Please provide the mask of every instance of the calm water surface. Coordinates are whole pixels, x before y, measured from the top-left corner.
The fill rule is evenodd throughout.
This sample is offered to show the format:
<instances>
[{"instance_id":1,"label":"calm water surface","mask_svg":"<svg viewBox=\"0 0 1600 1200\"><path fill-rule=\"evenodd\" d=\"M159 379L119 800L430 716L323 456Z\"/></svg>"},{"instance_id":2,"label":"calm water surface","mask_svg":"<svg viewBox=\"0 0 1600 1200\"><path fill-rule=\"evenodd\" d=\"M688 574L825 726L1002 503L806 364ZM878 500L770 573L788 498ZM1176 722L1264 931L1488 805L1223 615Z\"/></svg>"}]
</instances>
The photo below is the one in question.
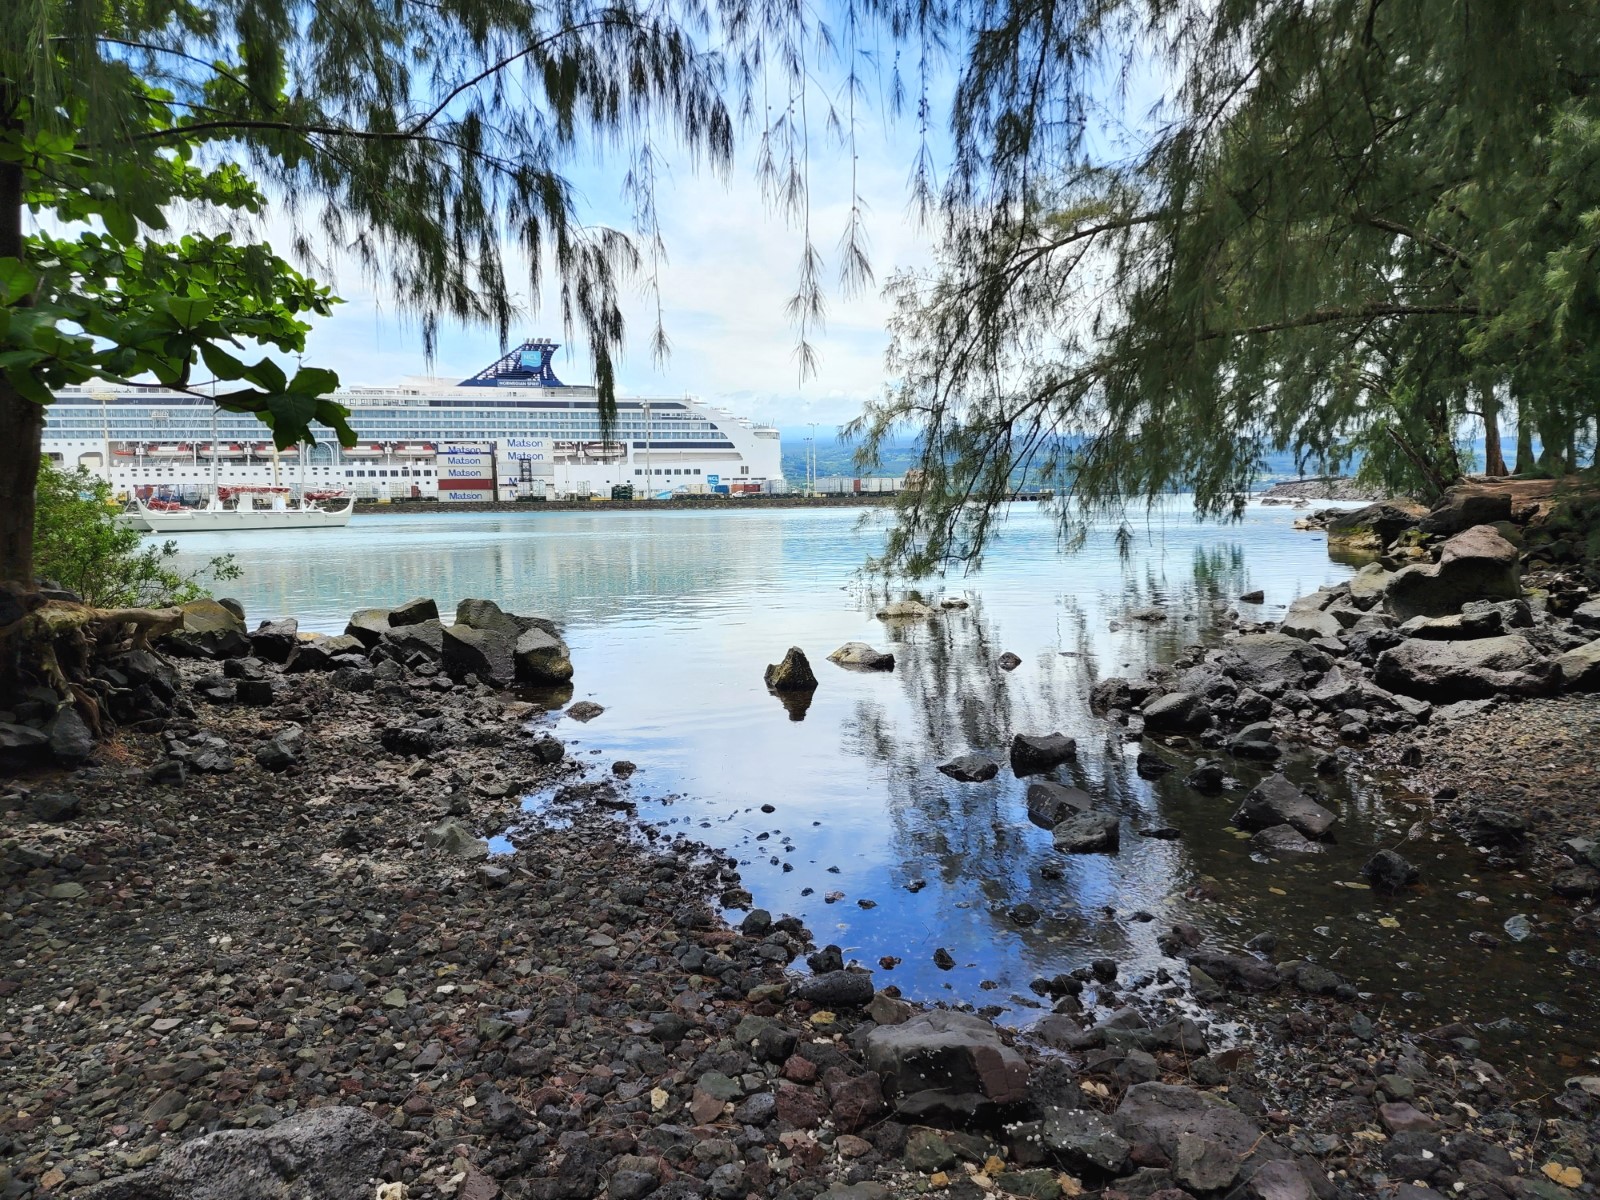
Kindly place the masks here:
<instances>
[{"instance_id":1,"label":"calm water surface","mask_svg":"<svg viewBox=\"0 0 1600 1200\"><path fill-rule=\"evenodd\" d=\"M919 998L993 1006L1018 1023L1039 1012L1028 982L1109 954L1128 978L1158 968L1155 934L1184 918L1237 945L1264 929L1281 935L1280 953L1323 960L1423 1026L1460 1018L1500 1023L1486 1040L1515 1042L1540 1077L1556 1080L1592 1052L1600 1017L1588 961L1531 878L1480 872L1470 850L1424 829L1401 848L1424 868L1425 886L1392 900L1360 887L1358 866L1378 846L1400 846L1425 811L1398 781L1351 777L1321 786L1342 817L1330 852L1295 863L1254 859L1227 821L1239 794L1204 798L1181 785L1188 763L1152 784L1133 773L1134 747L1087 709L1090 684L1104 675L1130 674L1221 632L1218 617L1239 594L1260 587L1272 616L1296 596L1349 576L1352 568L1329 560L1322 535L1293 531L1291 509L1252 506L1238 525L1203 524L1177 509L1152 517L1125 558L1104 528L1077 555L1062 557L1048 514L1019 504L982 573L923 584L924 595L962 597L972 606L921 624L876 621L882 598L858 573L883 540L885 512L794 509L640 513L359 515L345 530L185 536L186 560L233 552L246 574L229 587L255 620L295 614L304 629L340 632L351 609L432 595L446 613L464 596L489 596L511 611L549 613L564 622L577 671L575 694L606 706L590 725L558 719L558 733L599 766L624 757L641 766L629 789L646 819L736 853L758 905L803 917L817 936L873 967L886 954L904 961L878 977ZM1055 730L1077 737L1080 760L1055 773L1126 812L1120 854L1062 857L1025 817L1024 784L1005 768L987 784L956 784L934 767L965 750L1003 758L1012 734ZM805 649L821 682L809 706L792 711L765 689L761 673L792 644ZM838 669L825 656L851 639L895 652L892 674ZM1174 825L1181 841L1140 838L1136 829ZM1023 901L1044 915L1023 927L1009 913ZM1514 941L1503 925L1525 915L1533 933ZM931 962L935 948L949 948L958 966L945 972ZM1168 616L1159 624L1125 619L1155 606ZM1011 673L996 664L1006 650L1023 659Z\"/></svg>"}]
</instances>

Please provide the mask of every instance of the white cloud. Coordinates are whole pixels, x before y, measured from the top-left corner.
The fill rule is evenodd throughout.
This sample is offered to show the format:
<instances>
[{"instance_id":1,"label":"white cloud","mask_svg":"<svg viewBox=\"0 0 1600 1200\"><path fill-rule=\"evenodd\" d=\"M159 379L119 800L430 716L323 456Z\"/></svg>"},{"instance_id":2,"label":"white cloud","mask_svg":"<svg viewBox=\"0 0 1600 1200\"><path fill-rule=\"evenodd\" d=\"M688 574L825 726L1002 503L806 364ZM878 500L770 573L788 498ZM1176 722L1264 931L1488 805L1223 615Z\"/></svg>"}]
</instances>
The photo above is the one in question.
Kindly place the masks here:
<instances>
[{"instance_id":1,"label":"white cloud","mask_svg":"<svg viewBox=\"0 0 1600 1200\"><path fill-rule=\"evenodd\" d=\"M907 217L907 182L911 156L903 130L863 129L859 175L875 282L848 299L837 286L838 244L849 214L849 157L835 146L812 148L813 240L824 258L829 305L825 325L811 337L818 353L816 375L802 383L797 376L795 332L784 309L797 278L803 235L764 204L751 162L742 162L726 180L687 171L663 179L657 203L668 256L660 275L662 314L673 353L659 368L649 354L654 302L632 294L625 305L629 337L617 378L624 394L692 394L757 419L787 425L848 421L882 386L888 305L881 296L882 284L895 269L927 265L932 237ZM337 272L337 290L347 301L332 318L320 320L309 338L306 362L337 369L346 384L377 384L428 371L416 323L396 313L376 290L347 269ZM499 349L492 330L445 328L432 373L443 379L460 379L492 361ZM610 175L590 168L577 175L586 217L623 226L628 212ZM558 356L556 372L569 382L590 382L586 348L579 339ZM547 334L561 340L553 286L539 315L525 319L517 335Z\"/></svg>"}]
</instances>

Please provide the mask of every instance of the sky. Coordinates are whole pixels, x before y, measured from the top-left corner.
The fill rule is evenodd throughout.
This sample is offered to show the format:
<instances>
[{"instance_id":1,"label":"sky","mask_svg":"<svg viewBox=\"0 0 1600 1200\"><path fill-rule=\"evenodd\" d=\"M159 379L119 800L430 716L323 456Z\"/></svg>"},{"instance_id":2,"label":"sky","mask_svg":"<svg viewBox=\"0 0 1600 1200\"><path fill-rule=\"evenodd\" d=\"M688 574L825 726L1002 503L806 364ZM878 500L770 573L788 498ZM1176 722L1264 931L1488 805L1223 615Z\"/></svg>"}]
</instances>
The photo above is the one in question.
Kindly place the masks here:
<instances>
[{"instance_id":1,"label":"sky","mask_svg":"<svg viewBox=\"0 0 1600 1200\"><path fill-rule=\"evenodd\" d=\"M745 138L738 162L726 179L681 168L660 182L658 207L668 258L661 275L662 316L673 351L660 366L649 353L654 304L642 293L630 294L624 306L629 335L617 373L622 395L693 395L758 420L791 429L813 422L835 427L859 414L865 401L881 393L888 307L881 290L894 270L930 265L933 239L907 209L916 130L874 114L858 132L859 178L875 282L848 298L838 286L838 243L849 213L849 155L829 138L814 135L811 162L813 239L823 256L829 306L824 328L811 339L818 352L816 374L801 382L795 357L796 335L784 307L797 279L802 243L801 232L768 208L755 175L753 145ZM336 265L330 282L346 303L310 333L304 363L335 369L345 385L381 385L428 372L419 331L349 266ZM443 327L432 374L450 382L471 374L499 357L500 348L493 329ZM572 174L586 219L627 228L631 210L620 194L620 166L584 166ZM558 351L555 369L565 383L590 383L592 372L581 340ZM547 301L539 315L524 318L512 343L537 334L565 343L557 306ZM269 224L268 237L285 248L289 238Z\"/></svg>"}]
</instances>

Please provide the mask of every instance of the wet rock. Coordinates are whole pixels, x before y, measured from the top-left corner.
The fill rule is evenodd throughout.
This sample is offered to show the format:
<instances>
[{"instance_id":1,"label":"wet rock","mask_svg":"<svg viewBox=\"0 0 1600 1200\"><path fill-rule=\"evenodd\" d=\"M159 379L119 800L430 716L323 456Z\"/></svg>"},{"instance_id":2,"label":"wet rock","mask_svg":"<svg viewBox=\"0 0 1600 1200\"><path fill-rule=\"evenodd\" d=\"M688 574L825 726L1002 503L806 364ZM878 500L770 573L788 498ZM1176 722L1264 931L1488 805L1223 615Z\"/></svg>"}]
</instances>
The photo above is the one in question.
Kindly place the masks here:
<instances>
[{"instance_id":1,"label":"wet rock","mask_svg":"<svg viewBox=\"0 0 1600 1200\"><path fill-rule=\"evenodd\" d=\"M590 721L603 714L605 710L600 704L587 700L583 700L570 705L566 710L566 716L583 723Z\"/></svg>"},{"instance_id":2,"label":"wet rock","mask_svg":"<svg viewBox=\"0 0 1600 1200\"><path fill-rule=\"evenodd\" d=\"M834 970L823 974L799 981L793 988L793 995L824 1009L851 1008L863 1008L873 1000L874 992L871 973L842 970Z\"/></svg>"},{"instance_id":3,"label":"wet rock","mask_svg":"<svg viewBox=\"0 0 1600 1200\"><path fill-rule=\"evenodd\" d=\"M1049 770L1076 757L1076 744L1074 739L1058 732L1041 735L1016 734L1010 748L1010 763L1014 774L1020 777Z\"/></svg>"},{"instance_id":4,"label":"wet rock","mask_svg":"<svg viewBox=\"0 0 1600 1200\"><path fill-rule=\"evenodd\" d=\"M998 773L999 765L993 760L980 754L965 754L938 765L937 771L961 782L982 782L993 778Z\"/></svg>"},{"instance_id":5,"label":"wet rock","mask_svg":"<svg viewBox=\"0 0 1600 1200\"><path fill-rule=\"evenodd\" d=\"M1057 850L1067 853L1114 853L1120 846L1120 814L1103 810L1089 810L1069 817L1052 829L1053 844Z\"/></svg>"},{"instance_id":6,"label":"wet rock","mask_svg":"<svg viewBox=\"0 0 1600 1200\"><path fill-rule=\"evenodd\" d=\"M1317 854L1323 851L1322 844L1308 839L1290 824L1280 824L1258 830L1249 841L1253 850L1269 854Z\"/></svg>"},{"instance_id":7,"label":"wet rock","mask_svg":"<svg viewBox=\"0 0 1600 1200\"><path fill-rule=\"evenodd\" d=\"M390 1143L390 1127L362 1108L340 1106L319 1108L295 1114L264 1129L220 1131L170 1148L154 1168L101 1183L76 1193L88 1200L258 1200L270 1196L314 1196L322 1200L372 1200L372 1178L377 1175Z\"/></svg>"},{"instance_id":8,"label":"wet rock","mask_svg":"<svg viewBox=\"0 0 1600 1200\"><path fill-rule=\"evenodd\" d=\"M410 600L389 610L388 623L392 629L414 626L426 622L439 620L439 612L435 600L424 597Z\"/></svg>"},{"instance_id":9,"label":"wet rock","mask_svg":"<svg viewBox=\"0 0 1600 1200\"><path fill-rule=\"evenodd\" d=\"M1528 818L1507 808L1478 808L1472 815L1472 826L1469 833L1476 844L1482 846L1519 846L1528 836Z\"/></svg>"},{"instance_id":10,"label":"wet rock","mask_svg":"<svg viewBox=\"0 0 1600 1200\"><path fill-rule=\"evenodd\" d=\"M1400 890L1418 880L1420 874L1418 868L1394 850L1384 849L1375 854L1361 867L1361 875L1374 889L1391 892Z\"/></svg>"},{"instance_id":11,"label":"wet rock","mask_svg":"<svg viewBox=\"0 0 1600 1200\"><path fill-rule=\"evenodd\" d=\"M1147 701L1141 709L1147 731L1155 732L1196 733L1210 727L1212 716L1203 698L1189 692L1173 692Z\"/></svg>"},{"instance_id":12,"label":"wet rock","mask_svg":"<svg viewBox=\"0 0 1600 1200\"><path fill-rule=\"evenodd\" d=\"M894 654L878 651L865 642L849 642L840 647L828 656L829 661L841 666L870 670L892 671L895 664Z\"/></svg>"},{"instance_id":13,"label":"wet rock","mask_svg":"<svg viewBox=\"0 0 1600 1200\"><path fill-rule=\"evenodd\" d=\"M287 663L294 652L298 641L298 620L292 617L274 621L264 621L249 635L251 654L265 661L281 665Z\"/></svg>"},{"instance_id":14,"label":"wet rock","mask_svg":"<svg viewBox=\"0 0 1600 1200\"><path fill-rule=\"evenodd\" d=\"M1262 761L1272 761L1281 756L1281 749L1276 741L1277 729L1271 722L1261 721L1246 726L1231 738L1228 743L1229 752L1238 757Z\"/></svg>"},{"instance_id":15,"label":"wet rock","mask_svg":"<svg viewBox=\"0 0 1600 1200\"><path fill-rule=\"evenodd\" d=\"M1255 992L1271 991L1281 986L1284 979L1276 967L1248 955L1234 954L1195 945L1182 951L1192 970L1197 967L1204 971L1209 977L1225 987Z\"/></svg>"},{"instance_id":16,"label":"wet rock","mask_svg":"<svg viewBox=\"0 0 1600 1200\"><path fill-rule=\"evenodd\" d=\"M1558 895L1568 899L1586 899L1600 895L1600 871L1589 865L1581 865L1558 873L1552 878L1551 885L1553 891Z\"/></svg>"},{"instance_id":17,"label":"wet rock","mask_svg":"<svg viewBox=\"0 0 1600 1200\"><path fill-rule=\"evenodd\" d=\"M1212 763L1202 763L1184 779L1185 784L1197 791L1207 794L1218 794L1226 788L1227 775L1219 765Z\"/></svg>"},{"instance_id":18,"label":"wet rock","mask_svg":"<svg viewBox=\"0 0 1600 1200\"><path fill-rule=\"evenodd\" d=\"M865 1046L867 1065L881 1077L885 1093L903 1110L909 1105L921 1112L941 1111L966 1115L985 1104L1007 1105L1020 1102L1027 1096L1028 1065L1016 1051L1004 1043L994 1025L974 1015L938 1010L916 1015L901 1025L874 1028L867 1036Z\"/></svg>"},{"instance_id":19,"label":"wet rock","mask_svg":"<svg viewBox=\"0 0 1600 1200\"><path fill-rule=\"evenodd\" d=\"M801 692L814 691L817 686L817 680L803 651L797 647L790 647L780 663L768 665L764 677L767 688L777 692Z\"/></svg>"},{"instance_id":20,"label":"wet rock","mask_svg":"<svg viewBox=\"0 0 1600 1200\"><path fill-rule=\"evenodd\" d=\"M1233 816L1233 824L1243 830L1262 830L1277 825L1288 824L1308 838L1319 839L1326 837L1337 819L1334 814L1309 797L1280 773L1266 779L1247 794L1243 803Z\"/></svg>"},{"instance_id":21,"label":"wet rock","mask_svg":"<svg viewBox=\"0 0 1600 1200\"><path fill-rule=\"evenodd\" d=\"M536 685L550 685L569 682L575 673L568 648L561 639L542 628L534 627L519 634L514 644L514 675L518 681Z\"/></svg>"},{"instance_id":22,"label":"wet rock","mask_svg":"<svg viewBox=\"0 0 1600 1200\"><path fill-rule=\"evenodd\" d=\"M1436 564L1417 564L1400 569L1388 582L1384 597L1385 610L1402 622L1417 616L1439 617L1457 613L1467 601L1486 599L1508 599L1520 596L1516 548L1491 526L1484 523L1457 534L1446 543Z\"/></svg>"},{"instance_id":23,"label":"wet rock","mask_svg":"<svg viewBox=\"0 0 1600 1200\"><path fill-rule=\"evenodd\" d=\"M1136 683L1120 677L1109 677L1098 681L1093 685L1090 695L1091 710L1097 713L1105 713L1115 709L1125 712L1135 708L1147 698L1152 690L1148 683Z\"/></svg>"},{"instance_id":24,"label":"wet rock","mask_svg":"<svg viewBox=\"0 0 1600 1200\"><path fill-rule=\"evenodd\" d=\"M1013 671L1022 664L1022 659L1014 653L1008 651L1002 653L997 660L997 665L1003 670L1008 672Z\"/></svg>"},{"instance_id":25,"label":"wet rock","mask_svg":"<svg viewBox=\"0 0 1600 1200\"><path fill-rule=\"evenodd\" d=\"M1238 598L1239 602L1249 604L1258 605L1264 603L1265 597L1264 591L1260 589L1255 589L1241 594Z\"/></svg>"}]
</instances>

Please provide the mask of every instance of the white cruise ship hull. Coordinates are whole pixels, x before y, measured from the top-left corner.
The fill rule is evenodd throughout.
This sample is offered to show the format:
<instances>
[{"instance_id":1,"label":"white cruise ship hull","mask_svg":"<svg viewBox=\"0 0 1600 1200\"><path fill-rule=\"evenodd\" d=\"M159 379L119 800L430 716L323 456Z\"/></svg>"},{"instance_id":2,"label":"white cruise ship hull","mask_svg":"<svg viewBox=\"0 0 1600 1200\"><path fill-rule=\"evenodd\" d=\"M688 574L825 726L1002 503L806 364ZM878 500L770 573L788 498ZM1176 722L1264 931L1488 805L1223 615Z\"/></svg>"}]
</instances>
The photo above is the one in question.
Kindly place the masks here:
<instances>
[{"instance_id":1,"label":"white cruise ship hull","mask_svg":"<svg viewBox=\"0 0 1600 1200\"><path fill-rule=\"evenodd\" d=\"M140 504L138 517L144 529L159 534L186 532L221 532L302 528L335 528L347 525L353 512L354 499L350 499L337 509L292 509L212 510L208 509L152 510Z\"/></svg>"},{"instance_id":2,"label":"white cruise ship hull","mask_svg":"<svg viewBox=\"0 0 1600 1200\"><path fill-rule=\"evenodd\" d=\"M331 431L314 425L315 444L277 453L271 449L271 433L254 414L219 412L202 398L151 384L88 383L59 389L47 410L42 449L52 462L69 470L82 467L107 480L118 496L193 500L223 488L334 490L366 500L503 501L608 497L614 487L631 487L637 498L679 494L741 495L785 490L778 431L687 396L619 398L616 420L603 428L594 387L563 384L549 367L555 343L535 339L470 378L451 385L430 379L344 389L332 397L349 409L360 444L342 448Z\"/></svg>"}]
</instances>

